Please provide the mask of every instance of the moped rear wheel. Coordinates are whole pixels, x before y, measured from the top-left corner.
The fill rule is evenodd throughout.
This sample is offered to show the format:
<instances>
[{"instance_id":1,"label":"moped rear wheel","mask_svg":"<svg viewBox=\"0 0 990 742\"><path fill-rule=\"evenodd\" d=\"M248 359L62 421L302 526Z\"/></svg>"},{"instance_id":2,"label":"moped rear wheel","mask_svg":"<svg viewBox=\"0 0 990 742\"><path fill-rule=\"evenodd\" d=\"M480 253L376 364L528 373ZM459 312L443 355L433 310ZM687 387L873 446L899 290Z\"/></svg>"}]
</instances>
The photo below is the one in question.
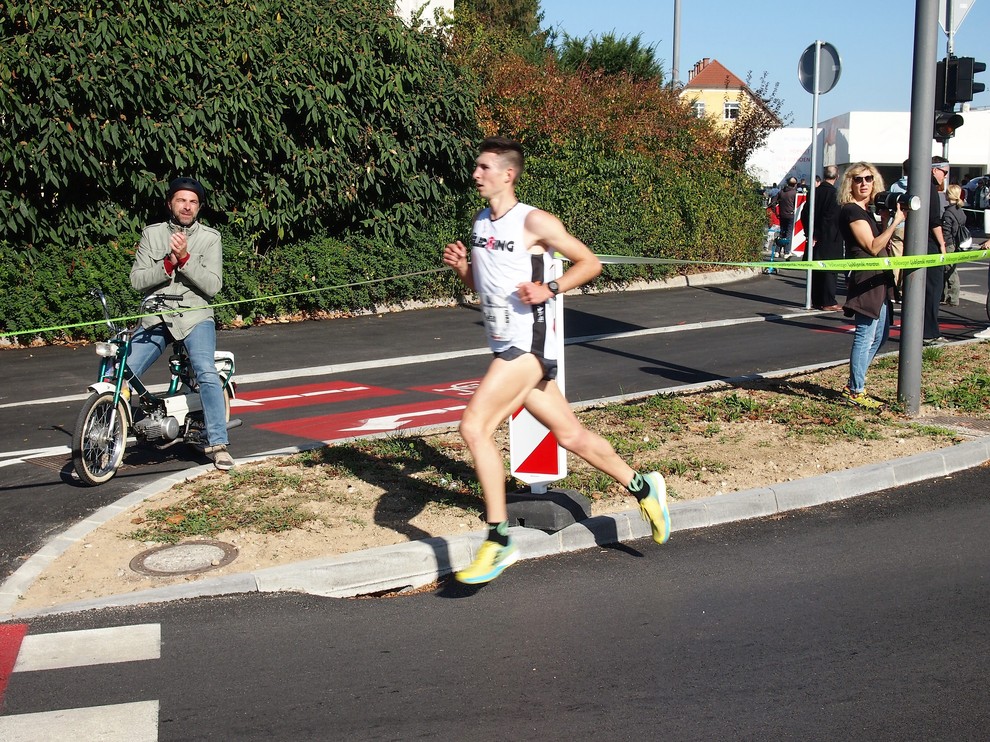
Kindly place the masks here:
<instances>
[{"instance_id":1,"label":"moped rear wheel","mask_svg":"<svg viewBox=\"0 0 990 742\"><path fill-rule=\"evenodd\" d=\"M127 414L122 402L117 404L114 416L114 395L110 393L95 393L88 398L79 414L73 435L72 454L74 468L81 481L92 486L102 484L114 476L122 461L126 443L127 425Z\"/></svg>"}]
</instances>

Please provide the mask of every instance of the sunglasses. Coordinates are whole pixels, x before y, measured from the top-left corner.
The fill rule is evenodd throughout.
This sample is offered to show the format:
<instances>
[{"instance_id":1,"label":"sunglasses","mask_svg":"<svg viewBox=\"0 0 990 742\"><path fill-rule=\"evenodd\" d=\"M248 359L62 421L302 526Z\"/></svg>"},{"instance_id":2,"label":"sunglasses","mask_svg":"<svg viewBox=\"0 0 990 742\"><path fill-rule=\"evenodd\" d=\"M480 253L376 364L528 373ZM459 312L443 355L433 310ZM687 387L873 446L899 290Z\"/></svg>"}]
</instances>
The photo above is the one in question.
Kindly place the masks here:
<instances>
[{"instance_id":1,"label":"sunglasses","mask_svg":"<svg viewBox=\"0 0 990 742\"><path fill-rule=\"evenodd\" d=\"M853 176L852 179L854 183L859 184L863 183L872 184L874 180L874 176L870 174L866 175L861 175Z\"/></svg>"}]
</instances>

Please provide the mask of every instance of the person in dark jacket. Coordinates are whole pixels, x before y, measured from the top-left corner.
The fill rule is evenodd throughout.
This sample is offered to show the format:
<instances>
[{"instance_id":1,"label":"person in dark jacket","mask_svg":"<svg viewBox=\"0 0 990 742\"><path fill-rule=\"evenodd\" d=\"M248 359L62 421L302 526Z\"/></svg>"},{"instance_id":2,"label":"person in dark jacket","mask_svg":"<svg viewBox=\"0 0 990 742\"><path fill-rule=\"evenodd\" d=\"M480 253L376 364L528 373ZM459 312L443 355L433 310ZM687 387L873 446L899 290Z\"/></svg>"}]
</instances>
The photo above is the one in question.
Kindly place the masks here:
<instances>
[{"instance_id":1,"label":"person in dark jacket","mask_svg":"<svg viewBox=\"0 0 990 742\"><path fill-rule=\"evenodd\" d=\"M868 409L879 409L884 403L867 394L865 390L867 369L878 351L888 337L893 316L894 280L891 270L854 270L849 272L847 283L847 296L844 308L845 314L854 318L855 328L850 357L850 375L842 396L854 405ZM845 246L847 259L861 259L889 255L889 242L896 228L904 221L905 214L899 204L891 219L885 212L880 217L887 228L881 230L876 218L869 209L876 195L884 189L883 179L874 165L862 161L852 165L845 171L838 197L841 206L838 222Z\"/></svg>"},{"instance_id":2,"label":"person in dark jacket","mask_svg":"<svg viewBox=\"0 0 990 742\"><path fill-rule=\"evenodd\" d=\"M791 251L791 241L794 222L797 193L797 179L791 176L771 204L777 207L780 224L780 240L784 241L785 248L784 257L788 256Z\"/></svg>"},{"instance_id":3,"label":"person in dark jacket","mask_svg":"<svg viewBox=\"0 0 990 742\"><path fill-rule=\"evenodd\" d=\"M944 157L932 156L927 252L929 255L946 254L946 249L942 227L943 202L941 196L942 189L948 185L949 163ZM944 285L944 266L939 265L924 269L926 276L926 290L924 312L923 344L928 346L945 344L949 341L941 335L939 323L939 311Z\"/></svg>"},{"instance_id":4,"label":"person in dark jacket","mask_svg":"<svg viewBox=\"0 0 990 742\"><path fill-rule=\"evenodd\" d=\"M956 184L952 184L946 190L947 205L942 215L942 231L947 252L953 252L960 249L962 227L966 226L967 216L962 207L965 203L961 187ZM955 307L959 305L960 293L960 280L957 265L953 264L945 267L945 279L942 303Z\"/></svg>"},{"instance_id":5,"label":"person in dark jacket","mask_svg":"<svg viewBox=\"0 0 990 742\"><path fill-rule=\"evenodd\" d=\"M827 166L824 170L824 180L816 187L813 237L815 242L811 253L814 260L828 260L841 259L844 254L844 243L839 228L838 220L840 209L835 183L838 177L838 169L834 166ZM811 302L813 307L821 310L838 311L843 308L837 304L836 294L837 288L837 271L812 270L811 275ZM804 224L810 224L810 200L805 202L802 218Z\"/></svg>"}]
</instances>

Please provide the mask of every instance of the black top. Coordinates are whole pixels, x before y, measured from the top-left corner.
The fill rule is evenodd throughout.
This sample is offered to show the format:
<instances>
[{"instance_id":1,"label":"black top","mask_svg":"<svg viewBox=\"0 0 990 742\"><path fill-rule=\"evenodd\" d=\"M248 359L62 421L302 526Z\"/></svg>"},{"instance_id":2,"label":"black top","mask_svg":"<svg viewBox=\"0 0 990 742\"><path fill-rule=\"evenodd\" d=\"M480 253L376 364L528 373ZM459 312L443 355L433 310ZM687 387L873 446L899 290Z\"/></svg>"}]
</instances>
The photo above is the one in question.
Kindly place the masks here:
<instances>
[{"instance_id":1,"label":"black top","mask_svg":"<svg viewBox=\"0 0 990 742\"><path fill-rule=\"evenodd\" d=\"M847 315L854 313L861 314L876 320L884 303L893 299L894 281L892 270L854 270L849 273L847 280L847 296L844 308ZM854 236L851 226L853 222L864 220L869 224L874 238L880 235L881 231L873 215L858 204L853 202L842 205L839 215L839 228L844 240L847 259L856 259L880 257L890 254L886 247L875 257L863 247Z\"/></svg>"}]
</instances>

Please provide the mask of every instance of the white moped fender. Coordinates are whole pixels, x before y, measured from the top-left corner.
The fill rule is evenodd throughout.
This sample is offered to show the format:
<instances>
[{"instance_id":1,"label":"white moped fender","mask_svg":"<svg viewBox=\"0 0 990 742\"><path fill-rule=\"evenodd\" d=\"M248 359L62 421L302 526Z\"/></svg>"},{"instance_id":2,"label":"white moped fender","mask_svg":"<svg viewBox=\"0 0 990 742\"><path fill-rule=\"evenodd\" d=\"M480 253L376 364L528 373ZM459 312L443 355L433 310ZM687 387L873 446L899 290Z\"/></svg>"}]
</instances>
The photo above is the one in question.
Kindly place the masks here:
<instances>
[{"instance_id":1,"label":"white moped fender","mask_svg":"<svg viewBox=\"0 0 990 742\"><path fill-rule=\"evenodd\" d=\"M116 388L114 384L100 381L92 384L87 387L88 390L99 394L108 393L113 393ZM129 403L125 400L122 400L124 409L126 410L128 425L129 427L133 419Z\"/></svg>"}]
</instances>

